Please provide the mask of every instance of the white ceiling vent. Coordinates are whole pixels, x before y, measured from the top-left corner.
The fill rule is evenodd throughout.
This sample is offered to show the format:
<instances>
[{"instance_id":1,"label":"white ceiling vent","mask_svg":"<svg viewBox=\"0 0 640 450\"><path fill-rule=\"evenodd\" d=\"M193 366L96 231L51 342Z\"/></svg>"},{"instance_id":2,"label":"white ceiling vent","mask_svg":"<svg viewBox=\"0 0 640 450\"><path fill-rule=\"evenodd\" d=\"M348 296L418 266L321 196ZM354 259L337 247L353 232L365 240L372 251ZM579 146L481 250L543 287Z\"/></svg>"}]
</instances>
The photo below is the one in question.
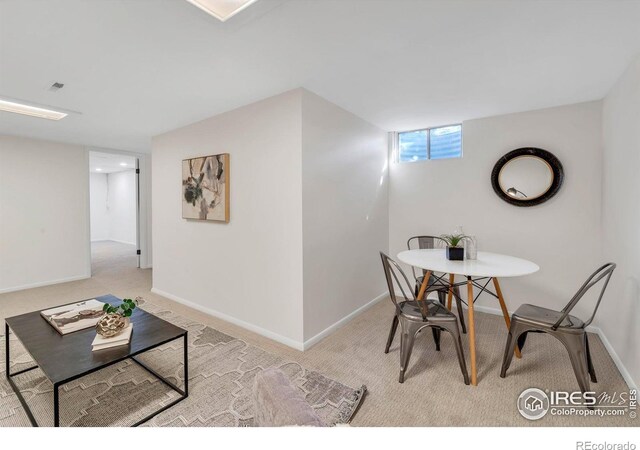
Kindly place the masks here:
<instances>
[{"instance_id":1,"label":"white ceiling vent","mask_svg":"<svg viewBox=\"0 0 640 450\"><path fill-rule=\"evenodd\" d=\"M50 91L57 91L64 87L64 84L59 82L54 82L49 88Z\"/></svg>"}]
</instances>

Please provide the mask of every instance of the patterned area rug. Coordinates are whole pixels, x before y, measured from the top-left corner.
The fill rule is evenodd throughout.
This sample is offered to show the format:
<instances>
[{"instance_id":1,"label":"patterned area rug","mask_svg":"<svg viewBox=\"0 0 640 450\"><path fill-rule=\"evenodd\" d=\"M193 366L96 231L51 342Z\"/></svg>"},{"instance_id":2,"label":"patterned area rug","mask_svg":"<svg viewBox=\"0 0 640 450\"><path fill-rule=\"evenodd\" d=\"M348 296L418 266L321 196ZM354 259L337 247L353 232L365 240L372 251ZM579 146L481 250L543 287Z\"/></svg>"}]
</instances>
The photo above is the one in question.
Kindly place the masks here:
<instances>
[{"instance_id":1,"label":"patterned area rug","mask_svg":"<svg viewBox=\"0 0 640 450\"><path fill-rule=\"evenodd\" d=\"M189 397L150 420L144 426L254 426L252 392L254 376L260 371L270 367L279 367L301 391L308 402L327 423L334 425L349 422L366 394L366 388L354 389L305 368L199 323L188 320L147 302L142 308L189 331ZM132 361L125 361L81 378L63 386L60 391L60 426L128 426L176 399L179 395ZM53 388L40 370L36 369L14 377L40 426L53 426ZM139 359L178 386L183 386L182 363L182 339L142 354ZM4 337L0 352L0 426L31 426L27 416L6 379ZM32 366L33 362L17 339L11 335L11 372Z\"/></svg>"}]
</instances>

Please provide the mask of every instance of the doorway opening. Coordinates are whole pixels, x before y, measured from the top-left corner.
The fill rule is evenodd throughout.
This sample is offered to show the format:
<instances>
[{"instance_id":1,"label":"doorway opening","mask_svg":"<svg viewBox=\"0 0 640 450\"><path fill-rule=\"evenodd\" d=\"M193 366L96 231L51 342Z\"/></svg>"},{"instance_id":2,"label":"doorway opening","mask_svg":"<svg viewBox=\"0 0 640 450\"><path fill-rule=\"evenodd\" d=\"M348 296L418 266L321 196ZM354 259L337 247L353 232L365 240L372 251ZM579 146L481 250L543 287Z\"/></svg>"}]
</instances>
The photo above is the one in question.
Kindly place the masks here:
<instances>
[{"instance_id":1,"label":"doorway opening","mask_svg":"<svg viewBox=\"0 0 640 450\"><path fill-rule=\"evenodd\" d=\"M140 268L139 189L139 159L133 156L92 151L89 154L90 188L90 222L92 275L120 268Z\"/></svg>"}]
</instances>

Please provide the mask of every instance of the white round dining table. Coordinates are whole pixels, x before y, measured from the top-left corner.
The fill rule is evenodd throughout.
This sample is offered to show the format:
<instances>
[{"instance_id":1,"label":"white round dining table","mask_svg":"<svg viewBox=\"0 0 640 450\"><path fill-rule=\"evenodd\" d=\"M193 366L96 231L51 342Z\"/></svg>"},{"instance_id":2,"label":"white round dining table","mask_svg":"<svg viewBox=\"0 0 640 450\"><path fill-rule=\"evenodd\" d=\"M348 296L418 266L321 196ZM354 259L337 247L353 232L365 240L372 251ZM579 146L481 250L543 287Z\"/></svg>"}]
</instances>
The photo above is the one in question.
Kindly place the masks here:
<instances>
[{"instance_id":1,"label":"white round dining table","mask_svg":"<svg viewBox=\"0 0 640 450\"><path fill-rule=\"evenodd\" d=\"M536 272L540 269L538 265L528 260L501 254L486 252L478 252L476 260L451 261L446 258L445 249L417 249L402 251L397 255L398 259L406 264L426 270L444 273L476 277L514 277L528 275Z\"/></svg>"},{"instance_id":2,"label":"white round dining table","mask_svg":"<svg viewBox=\"0 0 640 450\"><path fill-rule=\"evenodd\" d=\"M448 301L447 307L451 310L453 287L466 284L469 325L469 342L471 365L471 385L477 385L476 348L475 335L474 306L474 286L480 289L480 293L486 292L498 299L508 329L510 325L510 318L498 279L505 277L515 277L528 275L536 272L540 269L538 265L527 260L511 256L488 252L478 252L476 260L451 261L446 258L445 249L414 249L400 252L397 257L401 262L424 270L425 274L417 298L421 301L429 288L432 273L442 273L443 275L436 277L438 284L448 286ZM466 281L462 283L455 283L455 275L465 277ZM495 289L495 293L486 288L491 280ZM442 281L447 273L449 276L448 285ZM520 353L516 349L516 356L520 358ZM484 285L478 281L487 280Z\"/></svg>"}]
</instances>

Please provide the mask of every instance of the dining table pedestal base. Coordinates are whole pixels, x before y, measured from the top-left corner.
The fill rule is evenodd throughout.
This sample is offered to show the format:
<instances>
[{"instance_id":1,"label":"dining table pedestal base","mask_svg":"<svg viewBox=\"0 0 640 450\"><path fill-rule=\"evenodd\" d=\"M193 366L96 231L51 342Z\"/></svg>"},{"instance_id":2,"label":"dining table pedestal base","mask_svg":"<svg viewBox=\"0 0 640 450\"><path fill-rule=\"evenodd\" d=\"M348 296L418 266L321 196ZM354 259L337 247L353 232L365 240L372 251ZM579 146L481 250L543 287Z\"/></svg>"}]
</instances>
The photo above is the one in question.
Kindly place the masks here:
<instances>
[{"instance_id":1,"label":"dining table pedestal base","mask_svg":"<svg viewBox=\"0 0 640 450\"><path fill-rule=\"evenodd\" d=\"M506 326L508 331L510 328L510 318L499 281L497 277L482 277L476 278L469 276L466 277L466 281L455 283L455 274L449 274L449 283L444 285L448 289L447 304L447 308L451 311L453 295L458 295L454 293L454 288L459 286L466 285L467 289L467 294L469 341L470 360L471 372L471 385L477 386L477 362L474 303L482 293L487 293L498 299ZM422 301L426 293L432 288L442 288L444 275L436 278L436 283L429 285L429 280L431 279L432 271L427 271L419 290L417 299ZM492 282L496 292L490 291L487 287ZM520 350L516 347L515 354L517 358L521 358ZM474 285L481 290L476 296L474 293ZM487 280L483 285L479 282Z\"/></svg>"}]
</instances>

